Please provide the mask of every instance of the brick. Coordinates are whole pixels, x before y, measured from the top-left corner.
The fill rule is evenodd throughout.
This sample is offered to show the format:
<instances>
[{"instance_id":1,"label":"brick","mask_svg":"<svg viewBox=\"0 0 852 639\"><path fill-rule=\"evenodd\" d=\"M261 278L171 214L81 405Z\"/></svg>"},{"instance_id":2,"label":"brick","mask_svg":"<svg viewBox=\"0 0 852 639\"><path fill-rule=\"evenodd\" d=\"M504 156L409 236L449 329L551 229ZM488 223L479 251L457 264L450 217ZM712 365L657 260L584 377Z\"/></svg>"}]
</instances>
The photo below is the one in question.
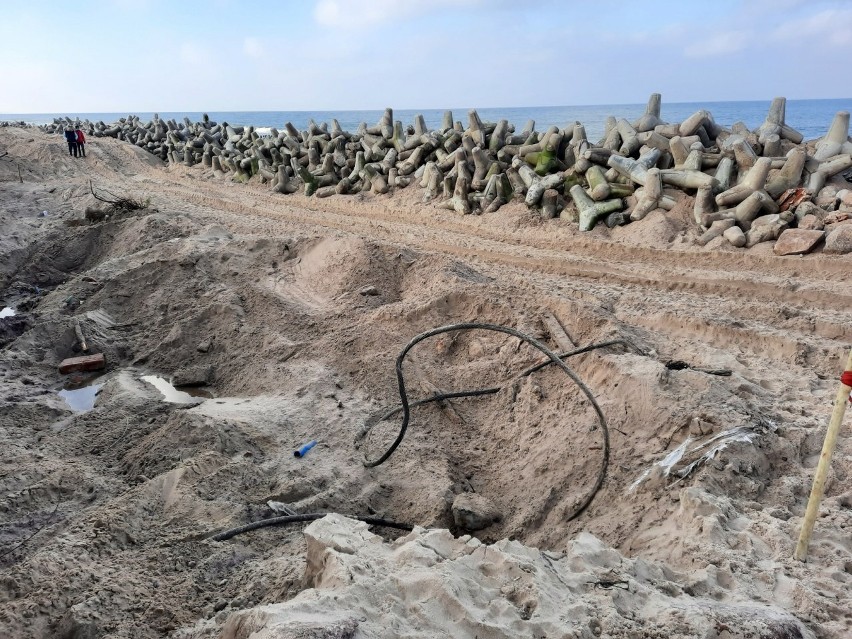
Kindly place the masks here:
<instances>
[{"instance_id":1,"label":"brick","mask_svg":"<svg viewBox=\"0 0 852 639\"><path fill-rule=\"evenodd\" d=\"M105 356L100 352L99 354L90 355L78 357L68 358L62 361L59 366L59 373L66 374L73 372L84 371L91 371L103 369L105 366Z\"/></svg>"}]
</instances>

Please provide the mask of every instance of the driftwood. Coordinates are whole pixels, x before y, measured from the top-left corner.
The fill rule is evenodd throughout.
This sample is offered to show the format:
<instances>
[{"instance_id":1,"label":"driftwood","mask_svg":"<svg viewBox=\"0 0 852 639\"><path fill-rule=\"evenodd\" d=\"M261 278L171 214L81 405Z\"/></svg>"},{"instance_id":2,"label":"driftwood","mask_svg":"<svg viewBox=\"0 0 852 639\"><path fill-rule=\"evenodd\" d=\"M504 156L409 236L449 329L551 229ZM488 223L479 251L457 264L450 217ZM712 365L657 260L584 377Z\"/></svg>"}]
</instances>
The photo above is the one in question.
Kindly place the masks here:
<instances>
[{"instance_id":1,"label":"driftwood","mask_svg":"<svg viewBox=\"0 0 852 639\"><path fill-rule=\"evenodd\" d=\"M104 213L110 214L121 212L128 212L147 208L147 202L133 198L117 196L103 189L103 193L111 197L105 197L96 193L91 180L89 182L91 195L97 200L108 205Z\"/></svg>"}]
</instances>

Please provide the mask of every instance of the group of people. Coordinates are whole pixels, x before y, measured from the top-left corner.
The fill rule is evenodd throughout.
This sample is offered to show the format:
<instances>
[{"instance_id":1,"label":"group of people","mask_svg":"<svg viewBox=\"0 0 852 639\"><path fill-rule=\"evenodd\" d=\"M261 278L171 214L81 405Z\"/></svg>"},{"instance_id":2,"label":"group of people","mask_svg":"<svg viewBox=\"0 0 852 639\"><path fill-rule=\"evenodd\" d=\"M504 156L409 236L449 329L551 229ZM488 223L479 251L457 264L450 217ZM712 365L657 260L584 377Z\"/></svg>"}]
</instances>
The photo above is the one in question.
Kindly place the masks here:
<instances>
[{"instance_id":1,"label":"group of people","mask_svg":"<svg viewBox=\"0 0 852 639\"><path fill-rule=\"evenodd\" d=\"M79 127L75 128L67 126L64 133L67 143L68 141L69 154L74 157L85 157L85 145L86 141L84 133Z\"/></svg>"}]
</instances>

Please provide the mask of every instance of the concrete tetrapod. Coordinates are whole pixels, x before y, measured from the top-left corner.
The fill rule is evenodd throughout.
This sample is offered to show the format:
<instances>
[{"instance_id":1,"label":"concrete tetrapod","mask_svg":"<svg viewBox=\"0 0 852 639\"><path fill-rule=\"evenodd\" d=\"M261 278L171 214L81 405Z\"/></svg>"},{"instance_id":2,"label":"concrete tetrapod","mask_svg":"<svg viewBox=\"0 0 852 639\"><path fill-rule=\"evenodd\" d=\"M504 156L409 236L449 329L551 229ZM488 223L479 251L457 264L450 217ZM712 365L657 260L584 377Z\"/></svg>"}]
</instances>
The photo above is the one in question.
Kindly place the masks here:
<instances>
[{"instance_id":1,"label":"concrete tetrapod","mask_svg":"<svg viewBox=\"0 0 852 639\"><path fill-rule=\"evenodd\" d=\"M624 202L620 199L609 200L601 202L594 202L580 185L575 185L570 190L570 195L579 212L579 227L581 231L590 231L601 217L622 209Z\"/></svg>"},{"instance_id":2,"label":"concrete tetrapod","mask_svg":"<svg viewBox=\"0 0 852 639\"><path fill-rule=\"evenodd\" d=\"M617 120L617 130L621 138L622 142L619 153L625 156L631 156L639 150L641 143L637 136L637 132L633 127L625 118Z\"/></svg>"},{"instance_id":3,"label":"concrete tetrapod","mask_svg":"<svg viewBox=\"0 0 852 639\"><path fill-rule=\"evenodd\" d=\"M591 166L586 172L585 176L589 186L588 192L594 201L600 201L615 197L622 198L631 195L634 191L634 187L631 185L616 183L610 183L607 179L601 166L596 164Z\"/></svg>"},{"instance_id":4,"label":"concrete tetrapod","mask_svg":"<svg viewBox=\"0 0 852 639\"><path fill-rule=\"evenodd\" d=\"M695 240L697 245L704 246L712 240L722 235L729 229L735 226L736 222L732 219L725 219L712 222L712 223L705 233Z\"/></svg>"},{"instance_id":5,"label":"concrete tetrapod","mask_svg":"<svg viewBox=\"0 0 852 639\"><path fill-rule=\"evenodd\" d=\"M828 178L833 176L840 172L852 167L852 155L837 155L828 160L818 163L816 170L812 172L807 184L807 191L809 195L817 195L825 185Z\"/></svg>"},{"instance_id":6,"label":"concrete tetrapod","mask_svg":"<svg viewBox=\"0 0 852 639\"><path fill-rule=\"evenodd\" d=\"M714 176L719 184L719 189L726 192L731 186L734 178L735 164L733 159L724 155L720 160Z\"/></svg>"},{"instance_id":7,"label":"concrete tetrapod","mask_svg":"<svg viewBox=\"0 0 852 639\"><path fill-rule=\"evenodd\" d=\"M660 206L660 201L663 196L663 191L662 182L659 169L652 168L647 171L644 187L636 205L630 215L631 221L638 221L644 218L649 213Z\"/></svg>"},{"instance_id":8,"label":"concrete tetrapod","mask_svg":"<svg viewBox=\"0 0 852 639\"><path fill-rule=\"evenodd\" d=\"M515 196L550 217L555 209L551 189L557 190L556 211L563 205L560 196L579 184L596 202L628 197L629 211L610 216L609 225L639 219L655 208L672 208L676 199L661 192L665 185L696 193L694 219L705 228L717 221L736 220L747 229L756 216L777 210L774 200L802 185L803 173L807 188L797 192L818 196L829 177L852 166L852 145L847 140L849 117L845 111L836 115L826 136L818 142L815 157L807 156L808 148L791 144L798 136L784 122L786 102L782 97L774 100L763 126L755 132L739 121L728 131L719 128L708 111L699 110L682 122L669 125L660 122L660 95L651 95L644 115L634 122L609 116L601 141L591 144L581 123L574 122L539 133L531 121L519 134L507 120L486 123L472 110L464 126L446 112L441 127L430 131L422 115L415 115L410 125L393 120L393 110L386 109L376 125L360 124L354 133L345 132L334 119L331 125L309 121L301 132L289 122L280 129L216 123L206 117L200 122L153 119L146 123L131 115L115 124L85 122L81 126L94 137L113 136L174 164L201 165L207 176L266 184L275 191L286 193L305 187L305 192L323 196L333 193L382 193L417 180L427 200L443 194L453 208L491 210ZM61 134L73 119L56 119L42 130ZM468 179L466 205L455 196ZM563 213L566 218L574 218L575 206ZM832 193L826 192L819 201L827 204Z\"/></svg>"},{"instance_id":9,"label":"concrete tetrapod","mask_svg":"<svg viewBox=\"0 0 852 639\"><path fill-rule=\"evenodd\" d=\"M791 127L787 126L785 121L786 111L786 97L776 97L773 100L766 118L763 124L757 129L758 139L762 144L766 143L767 139L770 135L775 134L796 144L802 143L803 135Z\"/></svg>"},{"instance_id":10,"label":"concrete tetrapod","mask_svg":"<svg viewBox=\"0 0 852 639\"><path fill-rule=\"evenodd\" d=\"M764 210L771 210L774 203L765 191L754 191L733 209L733 215L738 224L746 231L750 229L752 221L759 217ZM774 210L778 210L777 204Z\"/></svg>"},{"instance_id":11,"label":"concrete tetrapod","mask_svg":"<svg viewBox=\"0 0 852 639\"><path fill-rule=\"evenodd\" d=\"M542 197L541 217L544 219L551 219L556 218L558 201L558 192L554 189L546 189Z\"/></svg>"},{"instance_id":12,"label":"concrete tetrapod","mask_svg":"<svg viewBox=\"0 0 852 639\"><path fill-rule=\"evenodd\" d=\"M648 170L656 165L661 153L658 149L649 149L636 160L616 155L609 156L608 165L622 175L639 184L644 185Z\"/></svg>"},{"instance_id":13,"label":"concrete tetrapod","mask_svg":"<svg viewBox=\"0 0 852 639\"><path fill-rule=\"evenodd\" d=\"M718 188L718 183L714 177L702 172L698 170L687 170L669 169L660 171L663 183L683 189L713 189Z\"/></svg>"},{"instance_id":14,"label":"concrete tetrapod","mask_svg":"<svg viewBox=\"0 0 852 639\"><path fill-rule=\"evenodd\" d=\"M708 110L701 109L683 121L678 128L678 134L681 136L691 136L696 134L700 135L699 131L703 129L705 135L715 139L721 130Z\"/></svg>"},{"instance_id":15,"label":"concrete tetrapod","mask_svg":"<svg viewBox=\"0 0 852 639\"><path fill-rule=\"evenodd\" d=\"M694 218L695 222L701 226L708 227L713 220L709 218L715 212L715 202L713 190L710 188L699 188L696 194L693 208Z\"/></svg>"},{"instance_id":16,"label":"concrete tetrapod","mask_svg":"<svg viewBox=\"0 0 852 639\"><path fill-rule=\"evenodd\" d=\"M772 198L777 198L785 191L796 187L800 183L807 156L806 151L802 148L794 148L790 152L784 165L779 172L766 183L765 190Z\"/></svg>"},{"instance_id":17,"label":"concrete tetrapod","mask_svg":"<svg viewBox=\"0 0 852 639\"><path fill-rule=\"evenodd\" d=\"M556 173L540 178L536 175L536 178L529 187L525 199L526 205L530 207L536 206L540 201L543 195L546 190L555 188L561 185L565 179L563 173Z\"/></svg>"},{"instance_id":18,"label":"concrete tetrapod","mask_svg":"<svg viewBox=\"0 0 852 639\"><path fill-rule=\"evenodd\" d=\"M831 125L827 134L818 141L814 155L814 160L823 161L841 154L852 154L852 142L848 141L849 132L850 116L849 112L841 111L835 115Z\"/></svg>"},{"instance_id":19,"label":"concrete tetrapod","mask_svg":"<svg viewBox=\"0 0 852 639\"><path fill-rule=\"evenodd\" d=\"M611 151L617 151L621 146L621 137L618 131L616 118L613 116L608 116L605 121L604 138L599 142L598 147Z\"/></svg>"},{"instance_id":20,"label":"concrete tetrapod","mask_svg":"<svg viewBox=\"0 0 852 639\"><path fill-rule=\"evenodd\" d=\"M719 194L715 198L718 206L728 206L737 205L755 192L761 191L766 197L762 199L762 205L769 214L778 211L778 206L764 189L767 177L773 161L769 158L760 157L748 172L742 182Z\"/></svg>"},{"instance_id":21,"label":"concrete tetrapod","mask_svg":"<svg viewBox=\"0 0 852 639\"><path fill-rule=\"evenodd\" d=\"M661 94L657 93L653 93L649 98L644 114L631 125L637 132L641 133L654 131L656 126L664 124L660 118L661 110Z\"/></svg>"},{"instance_id":22,"label":"concrete tetrapod","mask_svg":"<svg viewBox=\"0 0 852 639\"><path fill-rule=\"evenodd\" d=\"M470 214L472 211L468 196L470 191L471 177L466 162L460 159L455 165L456 179L452 197L441 205L445 208L463 214Z\"/></svg>"}]
</instances>

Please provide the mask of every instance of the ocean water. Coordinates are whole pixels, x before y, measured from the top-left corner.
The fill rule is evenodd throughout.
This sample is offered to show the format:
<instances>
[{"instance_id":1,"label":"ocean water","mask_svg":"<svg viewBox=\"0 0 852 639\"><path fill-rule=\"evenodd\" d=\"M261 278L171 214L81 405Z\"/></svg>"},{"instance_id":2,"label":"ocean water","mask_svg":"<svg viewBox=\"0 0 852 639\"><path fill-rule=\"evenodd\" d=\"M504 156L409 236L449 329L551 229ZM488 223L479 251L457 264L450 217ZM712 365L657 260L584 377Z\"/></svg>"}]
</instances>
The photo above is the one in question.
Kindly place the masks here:
<instances>
[{"instance_id":1,"label":"ocean water","mask_svg":"<svg viewBox=\"0 0 852 639\"><path fill-rule=\"evenodd\" d=\"M538 131L542 131L553 125L562 127L575 121L583 122L590 140L595 141L602 136L606 116L623 117L631 121L637 118L644 112L645 104L619 105L513 107L509 108L476 108L484 122L506 119L520 131L529 119L534 120ZM336 118L344 130L353 131L363 122L373 125L381 118L383 110L342 111L247 111L207 112L212 120L236 125L273 126L280 128L289 121L299 130L305 129L310 119L320 123ZM752 101L669 103L663 101L661 115L664 121L679 122L701 108L709 110L720 125L727 127L740 120L753 130L765 120L771 100ZM852 98L823 100L787 100L786 122L809 139L820 137L826 133L834 115L839 111L852 111ZM0 114L0 120L21 120L35 124L51 123L54 117L66 116L110 123L128 115L124 113L47 113L43 114ZM394 119L402 121L404 125L411 124L417 114L422 114L429 128L438 127L442 121L444 109L394 110ZM202 111L159 112L160 118L182 120L184 115L194 122L201 119ZM467 124L468 107L451 109L454 119ZM154 112L132 112L144 121L151 119Z\"/></svg>"}]
</instances>

